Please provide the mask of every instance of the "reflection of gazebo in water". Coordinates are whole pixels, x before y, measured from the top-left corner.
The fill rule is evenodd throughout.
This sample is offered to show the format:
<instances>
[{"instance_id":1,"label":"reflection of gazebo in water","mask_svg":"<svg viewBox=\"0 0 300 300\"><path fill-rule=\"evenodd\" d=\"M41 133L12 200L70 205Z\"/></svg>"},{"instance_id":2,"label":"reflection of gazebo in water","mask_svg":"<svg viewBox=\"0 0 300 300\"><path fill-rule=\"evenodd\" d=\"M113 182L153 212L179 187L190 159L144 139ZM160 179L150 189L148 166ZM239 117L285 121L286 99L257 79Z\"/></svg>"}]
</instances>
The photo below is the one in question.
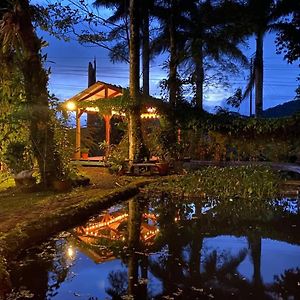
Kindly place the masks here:
<instances>
[{"instance_id":1,"label":"reflection of gazebo in water","mask_svg":"<svg viewBox=\"0 0 300 300\"><path fill-rule=\"evenodd\" d=\"M81 122L80 120L83 113L86 113L88 118L87 126L89 126L89 118L96 115L100 114L98 107L92 105L93 103L100 99L108 100L123 95L124 91L122 87L114 85L99 81L97 81L89 87L81 92L72 97L65 102L68 111L76 111L76 131L75 146L75 150L74 159L81 159ZM102 114L105 124L105 139L107 147L109 147L111 140L111 118L115 115L122 115L116 110L110 109L110 111ZM146 110L142 113L141 118L144 119L157 119L160 117L156 112L156 108L149 104L148 107L146 104ZM91 104L91 106L87 105Z\"/></svg>"},{"instance_id":2,"label":"reflection of gazebo in water","mask_svg":"<svg viewBox=\"0 0 300 300\"><path fill-rule=\"evenodd\" d=\"M100 263L114 258L113 253L108 245L117 242L125 242L127 235L128 212L117 211L110 213L105 213L100 215L93 220L82 226L76 227L73 232L77 240L76 243L78 248L92 258L95 262ZM143 213L140 231L140 239L143 245L151 245L159 231L157 223L157 219L155 215L150 213ZM102 240L103 246L101 243Z\"/></svg>"}]
</instances>

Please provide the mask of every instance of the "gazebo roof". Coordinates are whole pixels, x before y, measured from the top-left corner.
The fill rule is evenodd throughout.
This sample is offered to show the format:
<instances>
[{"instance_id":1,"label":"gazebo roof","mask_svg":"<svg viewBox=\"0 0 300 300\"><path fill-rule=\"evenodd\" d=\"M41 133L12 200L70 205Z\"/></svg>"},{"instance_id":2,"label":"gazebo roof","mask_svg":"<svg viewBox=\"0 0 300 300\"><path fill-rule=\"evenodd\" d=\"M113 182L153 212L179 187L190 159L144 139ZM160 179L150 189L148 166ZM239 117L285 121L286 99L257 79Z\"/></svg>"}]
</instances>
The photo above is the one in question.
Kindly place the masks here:
<instances>
[{"instance_id":1,"label":"gazebo roof","mask_svg":"<svg viewBox=\"0 0 300 300\"><path fill-rule=\"evenodd\" d=\"M75 95L69 99L65 100L68 101L73 101L77 102L88 101L96 100L102 98L111 98L122 95L123 88L120 86L115 85L107 83L100 81L98 81L92 85L84 90Z\"/></svg>"},{"instance_id":2,"label":"gazebo roof","mask_svg":"<svg viewBox=\"0 0 300 300\"><path fill-rule=\"evenodd\" d=\"M94 114L99 112L99 107L94 107L91 102L95 101L95 105L97 100L102 99L115 98L113 97L123 96L124 90L121 86L115 85L100 81L98 81L89 87L70 98L64 101L65 104L68 111L75 111L77 106L81 109L80 115L84 112L90 114ZM149 96L143 104L143 108L141 112L141 118L158 118L157 107L163 105L162 101L153 97ZM113 108L115 109L111 109L111 113L105 115L112 115L125 114L118 112L118 108Z\"/></svg>"}]
</instances>

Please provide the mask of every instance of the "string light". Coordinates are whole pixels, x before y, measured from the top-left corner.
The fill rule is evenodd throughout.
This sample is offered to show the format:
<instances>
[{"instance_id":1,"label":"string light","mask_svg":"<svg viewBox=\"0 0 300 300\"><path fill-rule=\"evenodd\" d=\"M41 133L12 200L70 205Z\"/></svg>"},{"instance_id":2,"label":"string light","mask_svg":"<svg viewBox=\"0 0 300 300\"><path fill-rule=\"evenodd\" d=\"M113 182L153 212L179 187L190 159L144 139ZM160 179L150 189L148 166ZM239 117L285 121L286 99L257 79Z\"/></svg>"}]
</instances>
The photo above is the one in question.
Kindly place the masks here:
<instances>
[{"instance_id":1,"label":"string light","mask_svg":"<svg viewBox=\"0 0 300 300\"><path fill-rule=\"evenodd\" d=\"M121 223L129 217L128 213L119 214L117 211L117 215L115 212L115 216L110 214L102 215L99 222L94 221L94 223L90 224L85 227L81 227L76 230L79 235L83 234L91 237L96 238L102 237L114 240L122 239L120 240L125 241L125 237L116 232L113 228L118 228L119 224L117 224L111 227L112 224L117 223ZM149 224L145 224L148 225L143 229L147 232L141 235L144 241L151 239L156 236L159 230L156 226L151 225L152 229L149 229ZM156 215L149 213L143 213L143 217L151 220L155 222L156 220ZM107 236L100 232L107 228L113 231Z\"/></svg>"}]
</instances>

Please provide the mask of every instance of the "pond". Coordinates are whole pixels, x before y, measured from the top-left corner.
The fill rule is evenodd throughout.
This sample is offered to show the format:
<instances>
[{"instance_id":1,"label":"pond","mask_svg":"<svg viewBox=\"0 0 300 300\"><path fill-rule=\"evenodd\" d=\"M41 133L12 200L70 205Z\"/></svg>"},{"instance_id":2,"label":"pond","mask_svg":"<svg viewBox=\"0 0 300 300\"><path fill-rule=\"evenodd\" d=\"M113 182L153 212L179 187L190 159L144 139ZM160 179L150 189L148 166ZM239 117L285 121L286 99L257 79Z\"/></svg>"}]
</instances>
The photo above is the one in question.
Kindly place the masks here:
<instances>
[{"instance_id":1,"label":"pond","mask_svg":"<svg viewBox=\"0 0 300 300\"><path fill-rule=\"evenodd\" d=\"M297 200L285 199L271 203L269 209L257 210L258 217L247 217L250 208L241 204L233 207L225 207L212 200L204 199L171 199L163 195L146 200L143 195L94 215L88 222L52 238L48 241L23 253L18 260L12 263L11 272L14 290L8 299L87 299L91 300L112 299L300 299L300 238L295 221L299 216Z\"/></svg>"}]
</instances>

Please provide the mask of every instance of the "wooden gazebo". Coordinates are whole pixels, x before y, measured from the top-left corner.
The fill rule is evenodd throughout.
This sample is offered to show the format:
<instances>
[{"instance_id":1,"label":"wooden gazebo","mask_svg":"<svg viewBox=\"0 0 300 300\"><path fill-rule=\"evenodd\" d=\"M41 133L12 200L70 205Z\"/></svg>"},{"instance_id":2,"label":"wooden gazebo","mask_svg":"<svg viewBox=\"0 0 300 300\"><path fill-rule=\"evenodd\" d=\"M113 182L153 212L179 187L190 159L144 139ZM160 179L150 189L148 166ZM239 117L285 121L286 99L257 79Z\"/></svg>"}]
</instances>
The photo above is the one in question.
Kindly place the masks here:
<instances>
[{"instance_id":1,"label":"wooden gazebo","mask_svg":"<svg viewBox=\"0 0 300 300\"><path fill-rule=\"evenodd\" d=\"M81 156L81 127L80 118L83 113L92 114L99 114L99 108L94 106L83 105L84 102L89 103L101 99L105 99L117 97L123 95L123 88L119 86L106 83L105 82L97 81L89 87L69 99L65 101L64 105L68 111L76 111L76 135L74 159L80 160ZM105 140L108 147L110 144L110 138L111 126L110 121L112 117L116 112L112 110L102 115L105 123ZM156 112L156 108L148 107L146 112L141 115L142 118L158 118L159 116Z\"/></svg>"}]
</instances>

